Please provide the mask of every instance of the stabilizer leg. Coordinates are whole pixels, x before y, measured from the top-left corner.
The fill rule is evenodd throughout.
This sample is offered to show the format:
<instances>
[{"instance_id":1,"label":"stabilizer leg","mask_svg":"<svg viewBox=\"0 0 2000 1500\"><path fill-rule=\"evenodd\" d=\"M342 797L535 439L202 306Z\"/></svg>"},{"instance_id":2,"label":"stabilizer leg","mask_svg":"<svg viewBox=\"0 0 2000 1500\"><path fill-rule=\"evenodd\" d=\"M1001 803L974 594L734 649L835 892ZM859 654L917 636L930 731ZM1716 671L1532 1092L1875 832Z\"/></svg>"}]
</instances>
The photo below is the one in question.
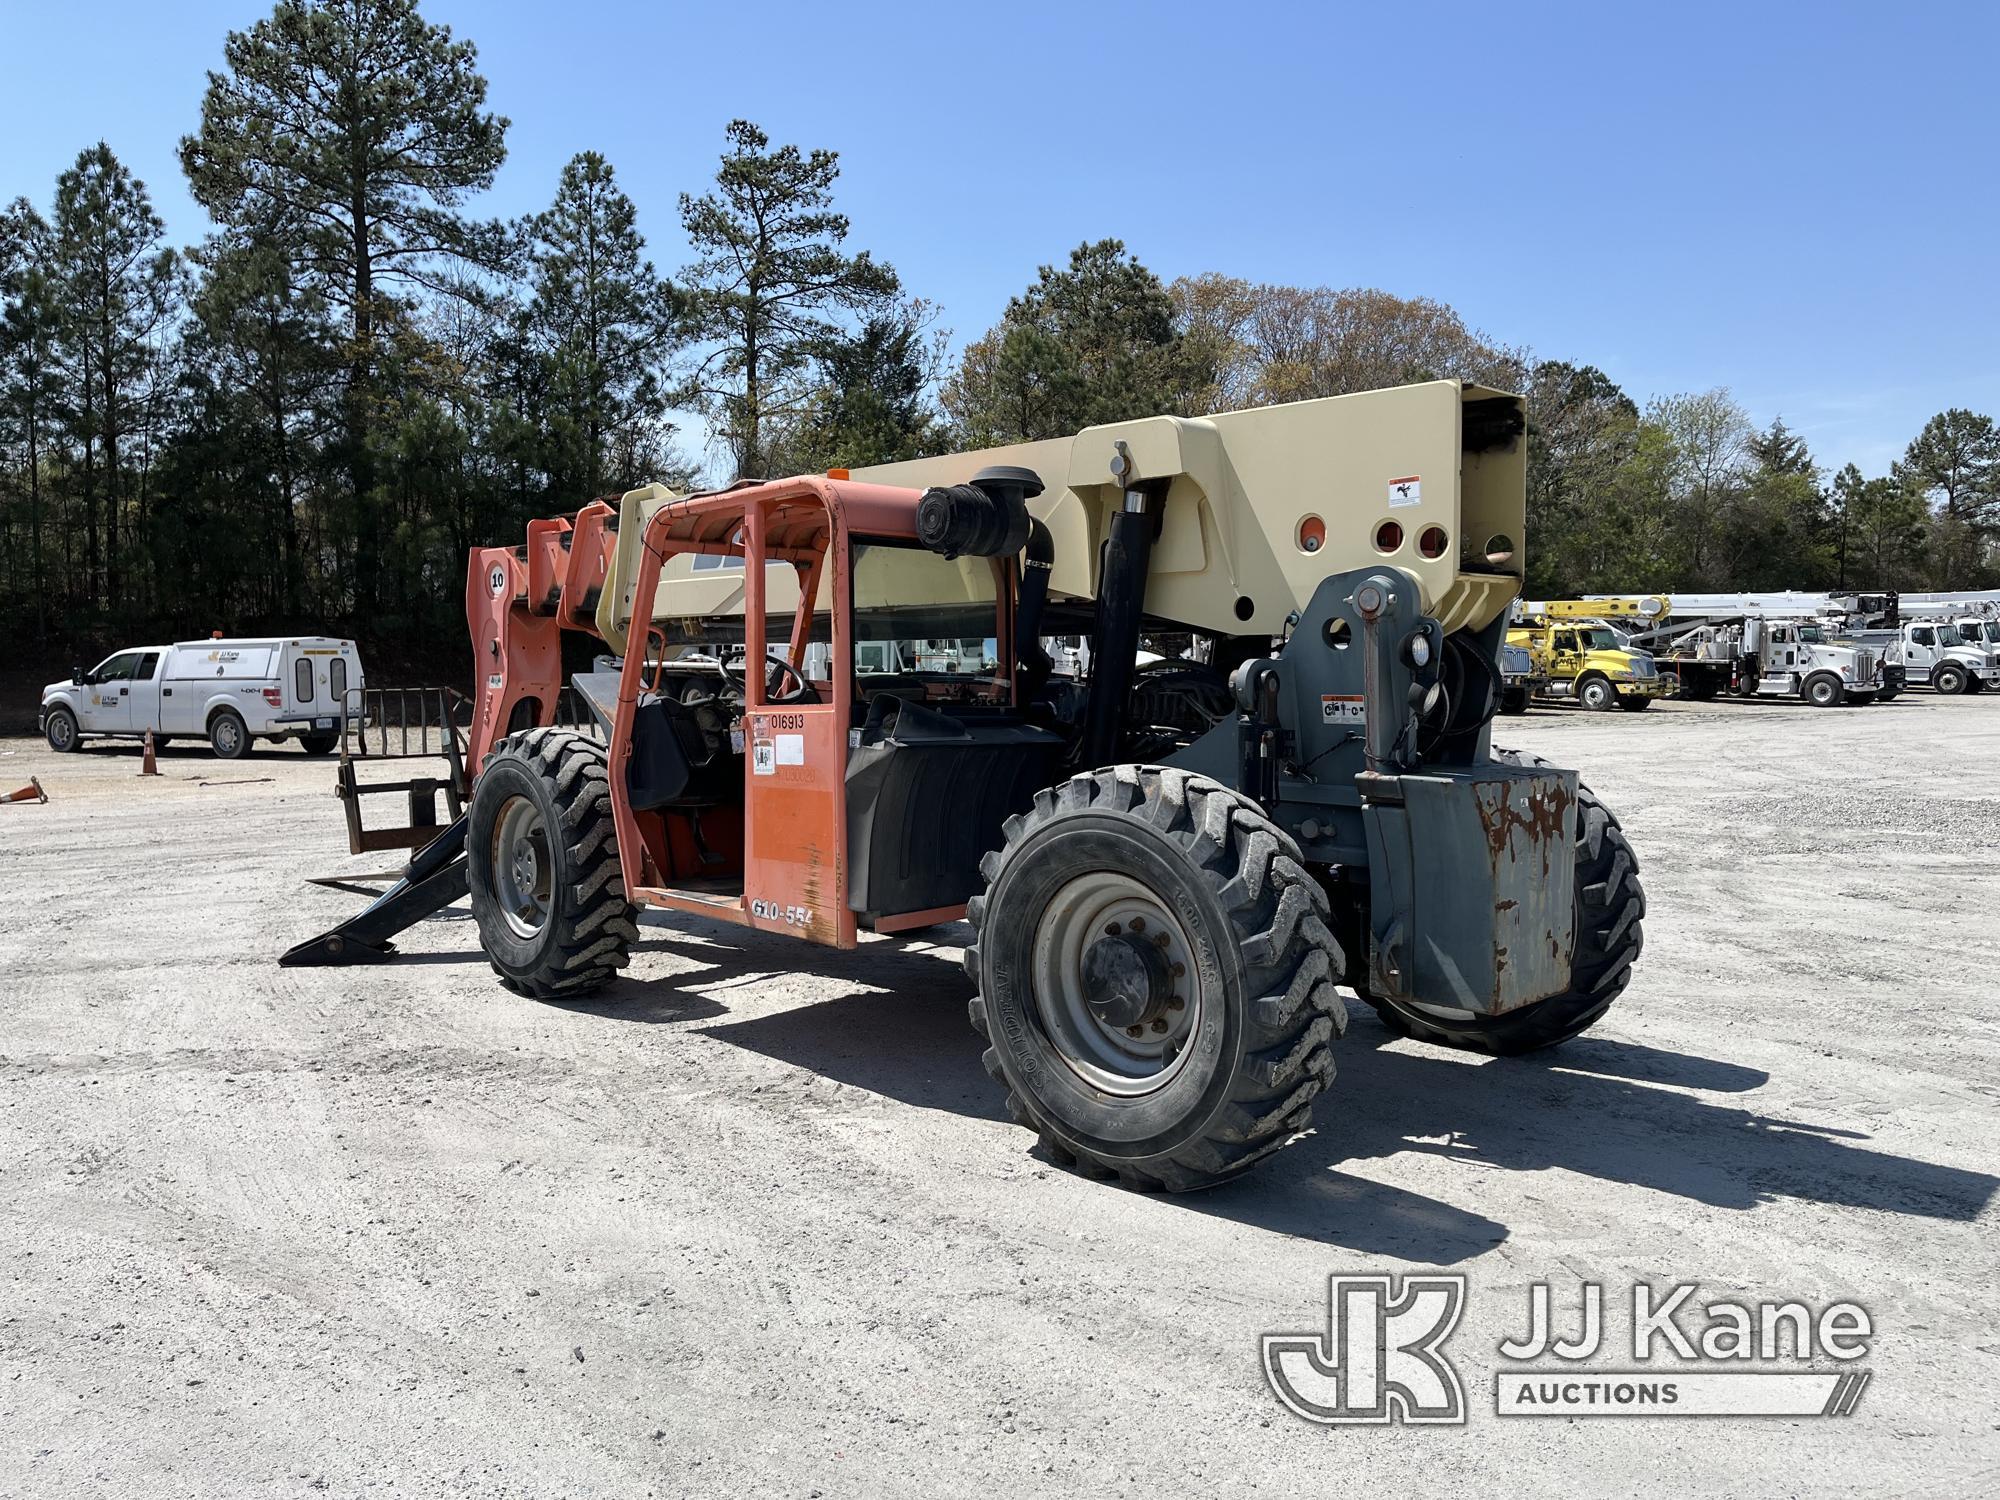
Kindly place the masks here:
<instances>
[{"instance_id":1,"label":"stabilizer leg","mask_svg":"<svg viewBox=\"0 0 2000 1500\"><path fill-rule=\"evenodd\" d=\"M363 911L326 933L292 947L279 960L281 966L338 966L382 961L396 952L389 939L468 894L465 852L467 819L462 815L411 860L401 878Z\"/></svg>"}]
</instances>

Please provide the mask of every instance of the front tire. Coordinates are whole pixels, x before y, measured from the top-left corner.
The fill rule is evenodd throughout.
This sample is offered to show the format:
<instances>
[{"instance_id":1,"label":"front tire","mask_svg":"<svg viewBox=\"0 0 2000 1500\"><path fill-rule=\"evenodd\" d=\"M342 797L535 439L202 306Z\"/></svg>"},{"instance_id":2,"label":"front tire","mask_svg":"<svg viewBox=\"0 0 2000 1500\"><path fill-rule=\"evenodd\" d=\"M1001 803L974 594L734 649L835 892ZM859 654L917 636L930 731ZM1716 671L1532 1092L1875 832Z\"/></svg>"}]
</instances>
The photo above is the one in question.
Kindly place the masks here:
<instances>
[{"instance_id":1,"label":"front tire","mask_svg":"<svg viewBox=\"0 0 2000 1500\"><path fill-rule=\"evenodd\" d=\"M1608 711L1617 703L1617 695L1611 683L1606 677L1592 675L1581 680L1576 689L1577 700L1585 710L1596 712Z\"/></svg>"},{"instance_id":2,"label":"front tire","mask_svg":"<svg viewBox=\"0 0 2000 1500\"><path fill-rule=\"evenodd\" d=\"M1971 678L1962 668L1953 665L1939 667L1932 677L1933 687L1939 694L1956 695L1965 693Z\"/></svg>"},{"instance_id":3,"label":"front tire","mask_svg":"<svg viewBox=\"0 0 2000 1500\"><path fill-rule=\"evenodd\" d=\"M1346 1026L1337 990L1345 963L1327 924L1328 898L1303 864L1297 845L1252 802L1218 783L1180 770L1124 765L1084 775L1037 794L1032 809L1007 821L1005 844L981 863L988 889L967 906L976 935L964 962L979 991L968 1007L973 1025L989 1044L983 1058L1017 1122L1037 1132L1051 1160L1142 1189L1188 1190L1224 1181L1280 1149L1311 1123L1311 1103L1333 1079L1332 1041Z\"/></svg>"},{"instance_id":4,"label":"front tire","mask_svg":"<svg viewBox=\"0 0 2000 1500\"><path fill-rule=\"evenodd\" d=\"M57 753L74 753L80 746L80 737L77 722L73 714L65 708L57 707L49 711L44 720L44 734L50 749Z\"/></svg>"},{"instance_id":5,"label":"front tire","mask_svg":"<svg viewBox=\"0 0 2000 1500\"><path fill-rule=\"evenodd\" d=\"M1616 817L1586 787L1579 785L1574 875L1576 943L1570 990L1504 1015L1442 1017L1405 1002L1368 997L1389 1029L1401 1036L1505 1056L1520 1055L1564 1042L1590 1027L1609 1009L1629 983L1632 966L1642 950L1645 898L1638 876L1638 861ZM1549 764L1537 756L1495 749L1495 760L1534 767Z\"/></svg>"},{"instance_id":6,"label":"front tire","mask_svg":"<svg viewBox=\"0 0 2000 1500\"><path fill-rule=\"evenodd\" d=\"M1846 696L1846 691L1839 679L1827 674L1818 674L1808 679L1805 690L1806 699L1815 707L1826 708L1841 706Z\"/></svg>"},{"instance_id":7,"label":"front tire","mask_svg":"<svg viewBox=\"0 0 2000 1500\"><path fill-rule=\"evenodd\" d=\"M213 754L219 759L232 760L247 757L252 742L242 718L232 710L224 709L212 718L209 725L209 740Z\"/></svg>"},{"instance_id":8,"label":"front tire","mask_svg":"<svg viewBox=\"0 0 2000 1500\"><path fill-rule=\"evenodd\" d=\"M615 836L605 747L573 731L542 727L505 739L488 758L475 783L467 832L467 875L471 906L485 952L504 986L534 999L579 998L600 989L629 963L630 947L637 939L636 912L624 889Z\"/></svg>"}]
</instances>

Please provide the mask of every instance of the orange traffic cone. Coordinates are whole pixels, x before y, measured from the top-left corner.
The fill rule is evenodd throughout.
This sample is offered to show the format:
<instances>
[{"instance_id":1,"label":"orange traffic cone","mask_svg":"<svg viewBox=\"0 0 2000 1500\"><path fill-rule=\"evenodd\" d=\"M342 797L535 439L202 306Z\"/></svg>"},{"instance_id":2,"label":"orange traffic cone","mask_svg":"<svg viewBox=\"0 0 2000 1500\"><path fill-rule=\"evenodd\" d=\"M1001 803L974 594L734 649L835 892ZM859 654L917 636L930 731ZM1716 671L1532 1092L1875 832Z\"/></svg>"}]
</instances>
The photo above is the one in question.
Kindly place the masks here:
<instances>
[{"instance_id":1,"label":"orange traffic cone","mask_svg":"<svg viewBox=\"0 0 2000 1500\"><path fill-rule=\"evenodd\" d=\"M30 785L10 793L0 795L0 803L35 801L46 804L48 798L38 779L31 777Z\"/></svg>"},{"instance_id":2,"label":"orange traffic cone","mask_svg":"<svg viewBox=\"0 0 2000 1500\"><path fill-rule=\"evenodd\" d=\"M152 731L148 730L145 736L142 766L139 775L144 776L156 776L160 774L156 765L154 736Z\"/></svg>"}]
</instances>

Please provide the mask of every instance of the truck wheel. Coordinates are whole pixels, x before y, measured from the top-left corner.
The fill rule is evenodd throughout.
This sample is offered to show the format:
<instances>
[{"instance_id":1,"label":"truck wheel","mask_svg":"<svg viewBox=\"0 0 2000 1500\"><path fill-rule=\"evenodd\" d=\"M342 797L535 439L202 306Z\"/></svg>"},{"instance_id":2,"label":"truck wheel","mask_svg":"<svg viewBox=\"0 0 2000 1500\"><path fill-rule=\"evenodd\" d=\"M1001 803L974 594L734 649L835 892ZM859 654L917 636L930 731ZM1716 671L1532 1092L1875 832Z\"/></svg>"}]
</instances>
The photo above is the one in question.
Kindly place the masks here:
<instances>
[{"instance_id":1,"label":"truck wheel","mask_svg":"<svg viewBox=\"0 0 2000 1500\"><path fill-rule=\"evenodd\" d=\"M309 734L301 736L300 741L304 753L310 756L323 756L332 752L338 743L338 734Z\"/></svg>"},{"instance_id":2,"label":"truck wheel","mask_svg":"<svg viewBox=\"0 0 2000 1500\"><path fill-rule=\"evenodd\" d=\"M1629 712L1638 712L1648 710L1652 705L1652 699L1635 695L1623 695L1618 698L1617 705L1621 710Z\"/></svg>"},{"instance_id":3,"label":"truck wheel","mask_svg":"<svg viewBox=\"0 0 2000 1500\"><path fill-rule=\"evenodd\" d=\"M77 723L74 716L65 708L58 707L50 710L44 721L45 738L51 750L58 753L71 753L78 749L80 742Z\"/></svg>"},{"instance_id":4,"label":"truck wheel","mask_svg":"<svg viewBox=\"0 0 2000 1500\"><path fill-rule=\"evenodd\" d=\"M1583 708L1590 711L1606 711L1612 708L1617 700L1617 695L1609 680L1601 676L1592 675L1581 680L1576 687L1577 699Z\"/></svg>"},{"instance_id":5,"label":"truck wheel","mask_svg":"<svg viewBox=\"0 0 2000 1500\"><path fill-rule=\"evenodd\" d=\"M967 905L976 936L964 962L980 993L969 1004L971 1022L989 1044L983 1058L1017 1122L1037 1132L1051 1160L1140 1189L1188 1190L1223 1181L1284 1146L1311 1123L1311 1102L1333 1079L1332 1039L1345 1029L1345 1010L1335 990L1345 964L1327 923L1328 898L1303 865L1297 845L1251 801L1215 782L1174 769L1128 766L1103 769L1038 793L1031 810L1008 820L1004 846L981 862L988 889Z\"/></svg>"},{"instance_id":6,"label":"truck wheel","mask_svg":"<svg viewBox=\"0 0 2000 1500\"><path fill-rule=\"evenodd\" d=\"M1638 861L1616 817L1585 787L1579 786L1575 870L1576 945L1570 990L1501 1016L1440 1015L1406 1002L1367 997L1391 1031L1410 1038L1508 1056L1530 1052L1569 1040L1596 1022L1624 990L1643 945L1644 894L1638 878ZM1495 760L1534 767L1549 764L1537 756L1495 749Z\"/></svg>"},{"instance_id":7,"label":"truck wheel","mask_svg":"<svg viewBox=\"0 0 2000 1500\"><path fill-rule=\"evenodd\" d=\"M1824 708L1842 705L1846 695L1844 686L1838 678L1822 672L1809 678L1805 687L1805 696L1813 706Z\"/></svg>"},{"instance_id":8,"label":"truck wheel","mask_svg":"<svg viewBox=\"0 0 2000 1500\"><path fill-rule=\"evenodd\" d=\"M637 940L636 909L626 897L617 851L604 746L573 731L542 727L505 739L488 758L475 783L467 830L467 875L471 906L485 952L505 987L533 998L578 998L600 988L628 964L631 944Z\"/></svg>"},{"instance_id":9,"label":"truck wheel","mask_svg":"<svg viewBox=\"0 0 2000 1500\"><path fill-rule=\"evenodd\" d=\"M1894 700L1901 692L1901 688L1884 685L1876 696L1876 701L1886 703Z\"/></svg>"},{"instance_id":10,"label":"truck wheel","mask_svg":"<svg viewBox=\"0 0 2000 1500\"><path fill-rule=\"evenodd\" d=\"M242 718L233 709L223 709L213 716L209 724L209 740L213 754L219 759L230 760L244 757L250 752L251 740Z\"/></svg>"},{"instance_id":11,"label":"truck wheel","mask_svg":"<svg viewBox=\"0 0 2000 1500\"><path fill-rule=\"evenodd\" d=\"M1526 688L1508 687L1503 690L1501 701L1501 712L1510 715L1521 715L1528 712L1530 694Z\"/></svg>"},{"instance_id":12,"label":"truck wheel","mask_svg":"<svg viewBox=\"0 0 2000 1500\"><path fill-rule=\"evenodd\" d=\"M1955 665L1940 666L1933 675L1932 684L1937 693L1953 695L1964 693L1970 680L1969 675L1961 668Z\"/></svg>"}]
</instances>

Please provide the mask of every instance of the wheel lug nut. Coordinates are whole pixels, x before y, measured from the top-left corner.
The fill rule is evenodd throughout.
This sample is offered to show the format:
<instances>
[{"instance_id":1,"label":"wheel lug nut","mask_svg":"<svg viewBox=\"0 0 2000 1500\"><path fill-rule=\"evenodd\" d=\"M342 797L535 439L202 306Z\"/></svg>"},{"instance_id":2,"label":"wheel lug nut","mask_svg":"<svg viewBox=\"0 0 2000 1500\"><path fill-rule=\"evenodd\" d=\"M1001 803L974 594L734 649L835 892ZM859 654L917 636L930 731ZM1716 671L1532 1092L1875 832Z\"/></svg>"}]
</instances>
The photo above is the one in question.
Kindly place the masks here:
<instances>
[{"instance_id":1,"label":"wheel lug nut","mask_svg":"<svg viewBox=\"0 0 2000 1500\"><path fill-rule=\"evenodd\" d=\"M1184 1009L1186 1003L1184 997L1174 994L1167 1003L1169 1010L1179 1011Z\"/></svg>"},{"instance_id":2,"label":"wheel lug nut","mask_svg":"<svg viewBox=\"0 0 2000 1500\"><path fill-rule=\"evenodd\" d=\"M1121 924L1114 922L1107 925L1105 932L1107 936L1117 936L1122 932Z\"/></svg>"},{"instance_id":3,"label":"wheel lug nut","mask_svg":"<svg viewBox=\"0 0 2000 1500\"><path fill-rule=\"evenodd\" d=\"M1131 930L1135 933L1142 933L1145 929L1146 924L1144 917L1134 917L1131 922Z\"/></svg>"},{"instance_id":4,"label":"wheel lug nut","mask_svg":"<svg viewBox=\"0 0 2000 1500\"><path fill-rule=\"evenodd\" d=\"M1171 968L1172 976L1177 979L1185 976L1185 964L1176 961Z\"/></svg>"},{"instance_id":5,"label":"wheel lug nut","mask_svg":"<svg viewBox=\"0 0 2000 1500\"><path fill-rule=\"evenodd\" d=\"M1125 1028L1128 1036L1138 1038L1143 1036L1143 1028L1138 1025L1131 1025Z\"/></svg>"},{"instance_id":6,"label":"wheel lug nut","mask_svg":"<svg viewBox=\"0 0 2000 1500\"><path fill-rule=\"evenodd\" d=\"M1151 1024L1153 1032L1164 1034L1168 1029L1168 1022L1163 1018L1156 1018Z\"/></svg>"},{"instance_id":7,"label":"wheel lug nut","mask_svg":"<svg viewBox=\"0 0 2000 1500\"><path fill-rule=\"evenodd\" d=\"M1154 941L1157 946L1163 949L1168 948L1170 939L1167 933L1161 932L1155 936Z\"/></svg>"}]
</instances>

